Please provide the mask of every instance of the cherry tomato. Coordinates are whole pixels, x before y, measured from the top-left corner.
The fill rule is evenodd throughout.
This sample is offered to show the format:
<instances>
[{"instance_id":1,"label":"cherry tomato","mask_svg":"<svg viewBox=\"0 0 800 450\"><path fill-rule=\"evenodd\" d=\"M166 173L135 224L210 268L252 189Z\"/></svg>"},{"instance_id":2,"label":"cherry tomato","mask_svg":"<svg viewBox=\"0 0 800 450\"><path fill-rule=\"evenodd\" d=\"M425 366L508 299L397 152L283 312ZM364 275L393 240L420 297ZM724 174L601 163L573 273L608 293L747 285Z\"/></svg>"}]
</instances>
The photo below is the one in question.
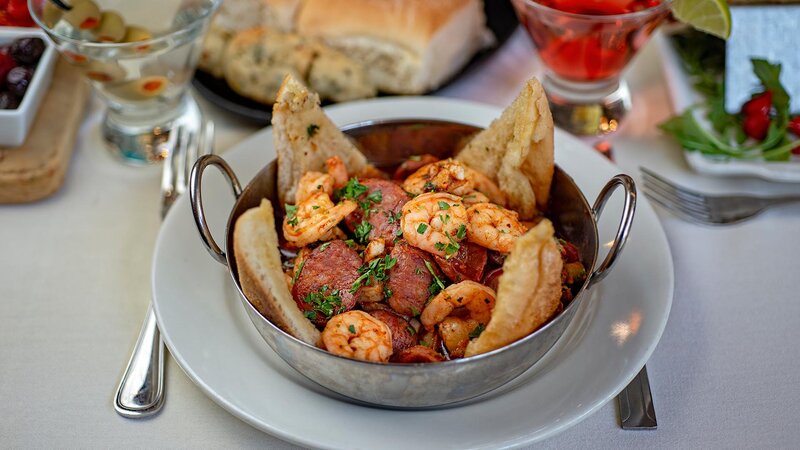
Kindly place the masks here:
<instances>
[{"instance_id":1,"label":"cherry tomato","mask_svg":"<svg viewBox=\"0 0 800 450\"><path fill-rule=\"evenodd\" d=\"M800 136L800 115L793 117L788 124L788 128L791 132L797 136Z\"/></svg>"},{"instance_id":2,"label":"cherry tomato","mask_svg":"<svg viewBox=\"0 0 800 450\"><path fill-rule=\"evenodd\" d=\"M764 115L768 115L772 106L772 91L765 91L764 93L757 95L747 102L742 107L742 113L746 116L759 114Z\"/></svg>"},{"instance_id":3,"label":"cherry tomato","mask_svg":"<svg viewBox=\"0 0 800 450\"><path fill-rule=\"evenodd\" d=\"M751 115L745 115L742 126L744 131L747 136L756 140L761 141L765 138L770 124L770 117L765 114L755 114Z\"/></svg>"}]
</instances>

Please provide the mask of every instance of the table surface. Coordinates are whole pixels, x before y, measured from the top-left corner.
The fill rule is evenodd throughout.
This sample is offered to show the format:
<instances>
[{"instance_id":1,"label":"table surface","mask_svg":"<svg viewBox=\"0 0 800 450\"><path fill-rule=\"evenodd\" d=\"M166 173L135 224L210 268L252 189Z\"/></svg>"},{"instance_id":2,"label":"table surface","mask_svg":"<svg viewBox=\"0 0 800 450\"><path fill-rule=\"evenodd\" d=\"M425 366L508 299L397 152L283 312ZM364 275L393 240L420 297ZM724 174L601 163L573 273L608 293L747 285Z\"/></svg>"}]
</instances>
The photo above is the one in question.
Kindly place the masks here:
<instances>
[{"instance_id":1,"label":"table surface","mask_svg":"<svg viewBox=\"0 0 800 450\"><path fill-rule=\"evenodd\" d=\"M151 258L159 226L159 168L123 167L105 153L99 137L100 106L94 99L79 134L76 151L63 189L50 199L30 205L0 206L0 402L4 411L0 426L1 447L254 447L287 448L292 446L243 423L208 399L169 357L166 376L167 400L162 412L153 418L138 421L121 418L113 411L112 398L149 303ZM800 335L800 301L794 283L800 251L800 203L768 212L742 225L713 229L683 222L658 209L671 247L675 268L675 296L667 328L648 365L659 425L656 431L623 431L619 428L616 402L610 402L580 424L539 444L545 448L663 448L711 446L722 447L794 448L800 438L800 428L793 426L800 414L800 348L791 341ZM639 55L627 73L634 97L632 118L613 141L620 170L638 178L638 166L645 166L685 184L711 192L800 193L800 185L779 185L753 179L715 179L691 173L677 145L660 134L655 125L673 114L657 48L652 42ZM519 29L507 44L478 70L444 90L440 95L476 100L501 106L508 104L528 77L541 72L527 37ZM220 153L257 130L200 100L217 125L216 148Z\"/></svg>"}]
</instances>

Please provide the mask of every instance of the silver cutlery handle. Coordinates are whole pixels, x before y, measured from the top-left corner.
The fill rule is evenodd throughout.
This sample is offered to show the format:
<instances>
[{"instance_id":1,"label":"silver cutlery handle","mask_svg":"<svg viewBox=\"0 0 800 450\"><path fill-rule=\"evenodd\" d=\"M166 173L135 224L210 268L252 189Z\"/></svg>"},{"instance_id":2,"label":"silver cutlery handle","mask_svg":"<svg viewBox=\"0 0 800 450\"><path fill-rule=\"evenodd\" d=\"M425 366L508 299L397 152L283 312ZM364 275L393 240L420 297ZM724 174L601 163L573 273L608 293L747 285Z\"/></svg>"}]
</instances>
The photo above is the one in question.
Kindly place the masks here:
<instances>
[{"instance_id":1,"label":"silver cutlery handle","mask_svg":"<svg viewBox=\"0 0 800 450\"><path fill-rule=\"evenodd\" d=\"M148 308L147 314L129 362L120 383L115 400L115 409L121 415L127 417L143 417L157 412L164 399L164 346L160 336L154 312L151 304Z\"/></svg>"},{"instance_id":2,"label":"silver cutlery handle","mask_svg":"<svg viewBox=\"0 0 800 450\"><path fill-rule=\"evenodd\" d=\"M643 366L641 370L636 376L620 393L617 398L618 398L621 425L623 429L657 429L657 422L646 366Z\"/></svg>"}]
</instances>

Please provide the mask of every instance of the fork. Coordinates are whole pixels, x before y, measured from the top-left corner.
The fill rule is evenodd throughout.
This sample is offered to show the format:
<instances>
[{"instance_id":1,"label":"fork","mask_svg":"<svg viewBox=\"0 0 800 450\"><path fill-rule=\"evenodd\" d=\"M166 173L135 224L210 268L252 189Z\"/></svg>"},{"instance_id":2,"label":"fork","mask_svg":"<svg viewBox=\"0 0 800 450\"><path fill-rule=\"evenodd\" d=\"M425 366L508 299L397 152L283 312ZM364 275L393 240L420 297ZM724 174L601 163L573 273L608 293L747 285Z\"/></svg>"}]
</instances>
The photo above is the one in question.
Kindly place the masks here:
<instances>
[{"instance_id":1,"label":"fork","mask_svg":"<svg viewBox=\"0 0 800 450\"><path fill-rule=\"evenodd\" d=\"M115 398L114 407L118 414L130 418L138 418L150 416L160 411L164 400L164 358L165 348L160 336L151 301L138 338L125 371L120 381ZM177 197L185 192L191 168L199 156L212 153L214 138L214 125L212 121L206 121L199 133L192 132L181 126L176 129L173 145L163 166L161 192L161 214L162 220Z\"/></svg>"},{"instance_id":2,"label":"fork","mask_svg":"<svg viewBox=\"0 0 800 450\"><path fill-rule=\"evenodd\" d=\"M711 225L726 225L738 223L754 217L770 207L795 202L800 202L800 196L761 197L744 195L709 195L679 186L643 167L639 167L643 175L644 187L644 193L647 197L679 217L697 223Z\"/></svg>"}]
</instances>

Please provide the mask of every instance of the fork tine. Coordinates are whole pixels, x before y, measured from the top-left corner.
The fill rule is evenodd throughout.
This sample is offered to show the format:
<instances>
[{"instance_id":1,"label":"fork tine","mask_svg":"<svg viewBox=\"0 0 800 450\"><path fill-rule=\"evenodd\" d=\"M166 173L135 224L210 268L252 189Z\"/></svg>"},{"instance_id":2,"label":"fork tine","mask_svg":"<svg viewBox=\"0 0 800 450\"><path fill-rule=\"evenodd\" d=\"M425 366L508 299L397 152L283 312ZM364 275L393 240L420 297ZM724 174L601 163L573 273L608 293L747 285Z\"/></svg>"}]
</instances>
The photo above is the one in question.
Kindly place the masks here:
<instances>
[{"instance_id":1,"label":"fork tine","mask_svg":"<svg viewBox=\"0 0 800 450\"><path fill-rule=\"evenodd\" d=\"M161 215L162 219L166 215L167 211L176 197L175 186L176 149L180 146L181 136L180 128L170 133L169 142L168 140L169 149L166 160L163 162L161 188L162 196Z\"/></svg>"},{"instance_id":2,"label":"fork tine","mask_svg":"<svg viewBox=\"0 0 800 450\"><path fill-rule=\"evenodd\" d=\"M179 128L180 143L175 149L175 164L174 168L175 174L174 189L179 195L185 192L188 179L186 171L187 159L189 157L189 153L194 143L192 142L196 137L183 126Z\"/></svg>"},{"instance_id":3,"label":"fork tine","mask_svg":"<svg viewBox=\"0 0 800 450\"><path fill-rule=\"evenodd\" d=\"M647 178L644 178L644 183L643 185L644 189L649 190L655 194L657 194L673 203L680 204L686 208L697 212L710 214L710 208L705 203L697 203L690 201L688 201L673 191L665 188L658 183L654 183Z\"/></svg>"},{"instance_id":4,"label":"fork tine","mask_svg":"<svg viewBox=\"0 0 800 450\"><path fill-rule=\"evenodd\" d=\"M699 193L679 186L674 184L646 169L642 167L640 167L645 182L650 182L651 184L660 186L663 190L671 192L674 196L679 197L685 201L694 203L700 205L705 205L707 198L705 195Z\"/></svg>"},{"instance_id":5,"label":"fork tine","mask_svg":"<svg viewBox=\"0 0 800 450\"><path fill-rule=\"evenodd\" d=\"M652 192L645 190L644 195L649 199L666 209L673 214L685 220L697 223L706 224L714 224L716 223L710 215L703 213L686 209L681 204L673 202Z\"/></svg>"},{"instance_id":6,"label":"fork tine","mask_svg":"<svg viewBox=\"0 0 800 450\"><path fill-rule=\"evenodd\" d=\"M208 120L205 124L203 136L203 140L202 145L200 149L202 155L211 154L215 153L214 152L215 124L212 120Z\"/></svg>"}]
</instances>

